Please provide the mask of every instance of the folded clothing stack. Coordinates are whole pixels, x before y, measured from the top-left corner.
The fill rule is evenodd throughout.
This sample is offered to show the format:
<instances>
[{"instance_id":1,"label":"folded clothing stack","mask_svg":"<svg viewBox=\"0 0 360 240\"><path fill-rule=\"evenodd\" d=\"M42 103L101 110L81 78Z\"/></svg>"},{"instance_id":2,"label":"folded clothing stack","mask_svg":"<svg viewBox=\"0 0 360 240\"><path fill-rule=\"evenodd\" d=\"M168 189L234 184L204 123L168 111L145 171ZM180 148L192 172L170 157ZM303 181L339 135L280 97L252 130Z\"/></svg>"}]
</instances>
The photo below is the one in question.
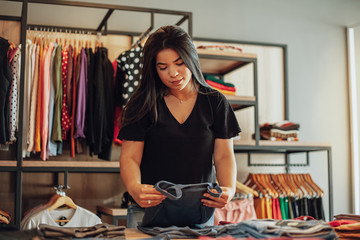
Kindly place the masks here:
<instances>
[{"instance_id":1,"label":"folded clothing stack","mask_svg":"<svg viewBox=\"0 0 360 240\"><path fill-rule=\"evenodd\" d=\"M204 75L206 82L213 88L224 94L231 95L235 95L236 89L235 90L235 85L231 83L227 83L220 79L212 75Z\"/></svg>"},{"instance_id":2,"label":"folded clothing stack","mask_svg":"<svg viewBox=\"0 0 360 240\"><path fill-rule=\"evenodd\" d=\"M260 126L260 135L261 139L265 140L280 141L298 141L299 131L300 125L297 123L292 122L288 121L280 121L282 122L277 122L273 124L266 123Z\"/></svg>"},{"instance_id":3,"label":"folded clothing stack","mask_svg":"<svg viewBox=\"0 0 360 240\"><path fill-rule=\"evenodd\" d=\"M360 239L360 215L350 214L341 214L333 216L336 219L328 223L333 227L333 228L339 239Z\"/></svg>"},{"instance_id":4,"label":"folded clothing stack","mask_svg":"<svg viewBox=\"0 0 360 240\"><path fill-rule=\"evenodd\" d=\"M237 47L228 45L201 45L196 48L200 49L215 50L221 51L232 52L242 52L242 48Z\"/></svg>"}]
</instances>

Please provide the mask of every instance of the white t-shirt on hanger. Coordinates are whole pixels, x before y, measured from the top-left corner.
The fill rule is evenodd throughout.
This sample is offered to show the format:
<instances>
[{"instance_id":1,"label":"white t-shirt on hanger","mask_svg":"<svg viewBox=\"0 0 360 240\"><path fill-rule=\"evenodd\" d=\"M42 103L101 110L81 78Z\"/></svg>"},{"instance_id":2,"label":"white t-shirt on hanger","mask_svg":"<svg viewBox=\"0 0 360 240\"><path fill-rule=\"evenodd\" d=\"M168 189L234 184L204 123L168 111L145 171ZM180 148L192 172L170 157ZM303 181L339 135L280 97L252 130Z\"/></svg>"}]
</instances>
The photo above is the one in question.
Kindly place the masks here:
<instances>
[{"instance_id":1,"label":"white t-shirt on hanger","mask_svg":"<svg viewBox=\"0 0 360 240\"><path fill-rule=\"evenodd\" d=\"M62 227L88 227L93 226L97 224L102 224L101 219L96 215L90 211L81 207L77 206L77 209L55 209L49 212L47 209L43 210L31 217L27 224L24 228L28 230L36 228L41 224L47 224L51 226ZM60 226L59 223L55 221L59 219L63 217L70 220L62 226Z\"/></svg>"}]
</instances>

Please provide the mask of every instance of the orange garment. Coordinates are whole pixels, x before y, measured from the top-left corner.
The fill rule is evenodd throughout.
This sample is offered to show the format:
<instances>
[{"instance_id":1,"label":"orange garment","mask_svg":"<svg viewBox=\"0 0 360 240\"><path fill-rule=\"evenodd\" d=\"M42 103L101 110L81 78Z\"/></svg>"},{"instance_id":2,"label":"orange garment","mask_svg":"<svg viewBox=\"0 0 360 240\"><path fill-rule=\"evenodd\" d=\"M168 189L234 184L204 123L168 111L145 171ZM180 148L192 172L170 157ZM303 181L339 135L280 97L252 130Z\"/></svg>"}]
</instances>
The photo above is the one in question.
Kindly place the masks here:
<instances>
[{"instance_id":1,"label":"orange garment","mask_svg":"<svg viewBox=\"0 0 360 240\"><path fill-rule=\"evenodd\" d=\"M48 47L46 47L48 51L44 51L44 55L43 76L43 85L42 92L43 100L42 105L43 103L42 112L41 110L42 119L41 140L42 140L41 155L42 160L46 160L48 157L48 151L47 147L49 134L49 112L50 90L50 73L50 64L51 56L53 49L54 45L51 41Z\"/></svg>"},{"instance_id":2,"label":"orange garment","mask_svg":"<svg viewBox=\"0 0 360 240\"><path fill-rule=\"evenodd\" d=\"M272 218L274 219L278 219L276 208L276 198L273 198L271 199L272 203Z\"/></svg>"},{"instance_id":3,"label":"orange garment","mask_svg":"<svg viewBox=\"0 0 360 240\"><path fill-rule=\"evenodd\" d=\"M256 215L258 219L264 219L266 218L265 207L265 198L263 197L260 198L256 197L254 199L254 204Z\"/></svg>"},{"instance_id":4,"label":"orange garment","mask_svg":"<svg viewBox=\"0 0 360 240\"><path fill-rule=\"evenodd\" d=\"M42 99L43 100L42 96L42 92L41 90L43 86L42 74L43 64L43 44L41 41L39 56L39 63L38 74L39 72L38 79L38 90L37 105L36 116L35 135L35 151L40 153L41 149L41 128L42 124L41 120Z\"/></svg>"}]
</instances>

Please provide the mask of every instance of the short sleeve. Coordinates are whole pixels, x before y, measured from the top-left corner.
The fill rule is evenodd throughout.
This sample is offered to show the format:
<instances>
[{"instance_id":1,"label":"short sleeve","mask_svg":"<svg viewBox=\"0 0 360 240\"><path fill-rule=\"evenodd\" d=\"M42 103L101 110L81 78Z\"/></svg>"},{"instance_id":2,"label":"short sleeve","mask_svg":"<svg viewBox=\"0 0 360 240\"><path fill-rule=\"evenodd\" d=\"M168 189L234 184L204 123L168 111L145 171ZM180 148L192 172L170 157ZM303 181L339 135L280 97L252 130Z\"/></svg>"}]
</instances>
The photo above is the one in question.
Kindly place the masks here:
<instances>
[{"instance_id":1,"label":"short sleeve","mask_svg":"<svg viewBox=\"0 0 360 240\"><path fill-rule=\"evenodd\" d=\"M139 141L144 141L146 136L146 134L149 129L150 123L149 125L148 117L145 116L145 117L136 122L133 123L125 126L121 128L118 137L118 139L122 140Z\"/></svg>"},{"instance_id":2,"label":"short sleeve","mask_svg":"<svg viewBox=\"0 0 360 240\"><path fill-rule=\"evenodd\" d=\"M215 138L228 139L238 136L238 135L241 131L241 130L234 112L230 104L223 94L219 93L217 95L217 102L216 100L217 105L215 110L214 119L214 134Z\"/></svg>"}]
</instances>

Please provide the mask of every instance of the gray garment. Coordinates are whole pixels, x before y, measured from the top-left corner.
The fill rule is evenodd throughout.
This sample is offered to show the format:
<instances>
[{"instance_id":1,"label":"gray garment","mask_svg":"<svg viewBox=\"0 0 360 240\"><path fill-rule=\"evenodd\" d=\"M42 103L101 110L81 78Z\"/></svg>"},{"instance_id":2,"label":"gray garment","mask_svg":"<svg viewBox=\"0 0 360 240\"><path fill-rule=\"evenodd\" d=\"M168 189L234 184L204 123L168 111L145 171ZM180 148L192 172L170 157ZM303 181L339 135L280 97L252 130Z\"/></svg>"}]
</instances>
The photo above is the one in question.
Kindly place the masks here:
<instances>
[{"instance_id":1,"label":"gray garment","mask_svg":"<svg viewBox=\"0 0 360 240\"><path fill-rule=\"evenodd\" d=\"M48 149L48 155L51 156L56 156L57 154L57 143L52 140L53 130L54 115L55 99L54 80L55 71L54 70L54 60L56 52L56 49L58 45L56 42L51 56L50 67L50 86L49 105L49 128Z\"/></svg>"},{"instance_id":2,"label":"gray garment","mask_svg":"<svg viewBox=\"0 0 360 240\"><path fill-rule=\"evenodd\" d=\"M284 220L284 221L268 219L262 219L260 220L249 220L234 224L211 226L195 228L183 227L175 227L175 226L166 228L154 227L152 228L138 227L138 229L147 234L153 235L166 234L172 239L185 238L198 238L199 236L220 237L230 235L236 238L254 237L257 238L267 238L284 236L291 237L316 237L324 239L336 239L336 235L331 226L322 221L312 220L314 221Z\"/></svg>"}]
</instances>

